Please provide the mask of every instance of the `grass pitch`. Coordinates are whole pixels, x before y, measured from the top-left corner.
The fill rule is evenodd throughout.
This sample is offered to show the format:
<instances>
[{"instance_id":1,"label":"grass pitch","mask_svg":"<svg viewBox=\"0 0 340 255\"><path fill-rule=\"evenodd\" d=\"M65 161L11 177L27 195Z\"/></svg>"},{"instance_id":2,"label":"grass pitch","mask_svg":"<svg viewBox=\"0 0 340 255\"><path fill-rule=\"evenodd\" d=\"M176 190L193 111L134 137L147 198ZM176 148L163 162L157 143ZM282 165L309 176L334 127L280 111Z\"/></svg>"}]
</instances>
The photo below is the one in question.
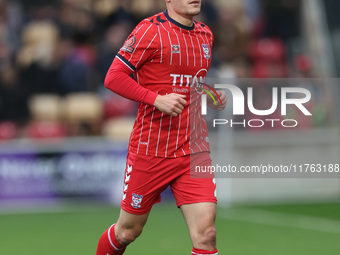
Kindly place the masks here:
<instances>
[{"instance_id":1,"label":"grass pitch","mask_svg":"<svg viewBox=\"0 0 340 255\"><path fill-rule=\"evenodd\" d=\"M333 204L321 204L241 207L225 209L219 209L216 223L218 234L218 244L219 254L242 255L332 255L340 255L340 203ZM116 220L119 212L117 208L93 206L84 208L67 208L59 212L37 213L20 213L14 214L4 213L0 214L0 254L9 255L15 254L38 255L73 255L77 254L86 255L94 255L98 239L102 232ZM192 248L184 220L179 210L173 205L161 205L154 206L142 235L132 244L128 248L125 254L172 255L190 254Z\"/></svg>"}]
</instances>

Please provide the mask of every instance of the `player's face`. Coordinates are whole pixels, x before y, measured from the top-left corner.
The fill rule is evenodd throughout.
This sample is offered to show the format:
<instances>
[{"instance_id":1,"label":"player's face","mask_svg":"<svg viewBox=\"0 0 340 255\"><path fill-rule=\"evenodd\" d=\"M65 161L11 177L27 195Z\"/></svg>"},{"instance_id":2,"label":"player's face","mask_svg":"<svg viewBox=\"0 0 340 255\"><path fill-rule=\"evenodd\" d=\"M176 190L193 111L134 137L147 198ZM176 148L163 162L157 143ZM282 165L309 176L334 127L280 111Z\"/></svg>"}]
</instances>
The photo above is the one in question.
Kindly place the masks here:
<instances>
[{"instance_id":1,"label":"player's face","mask_svg":"<svg viewBox=\"0 0 340 255\"><path fill-rule=\"evenodd\" d=\"M169 9L170 8L175 12L180 15L184 17L189 17L191 18L199 14L201 10L201 0L166 0L168 8Z\"/></svg>"}]
</instances>

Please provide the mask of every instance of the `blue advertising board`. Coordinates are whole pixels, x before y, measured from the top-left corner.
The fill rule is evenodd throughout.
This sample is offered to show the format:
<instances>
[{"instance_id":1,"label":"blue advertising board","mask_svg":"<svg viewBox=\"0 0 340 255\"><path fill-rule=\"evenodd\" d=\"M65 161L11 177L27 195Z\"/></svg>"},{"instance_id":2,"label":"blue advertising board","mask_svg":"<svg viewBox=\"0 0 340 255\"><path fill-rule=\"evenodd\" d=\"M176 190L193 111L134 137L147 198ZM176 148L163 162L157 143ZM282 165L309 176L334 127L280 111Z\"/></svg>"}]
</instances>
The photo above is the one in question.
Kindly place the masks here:
<instances>
[{"instance_id":1,"label":"blue advertising board","mask_svg":"<svg viewBox=\"0 0 340 255\"><path fill-rule=\"evenodd\" d=\"M123 180L126 158L126 144L115 143L101 139L69 139L64 141L37 143L22 141L17 141L10 143L0 145L0 206L10 203L12 204L27 200L49 200L54 201L69 198L86 198L91 199L104 200L114 204L119 204L121 198L123 185Z\"/></svg>"}]
</instances>

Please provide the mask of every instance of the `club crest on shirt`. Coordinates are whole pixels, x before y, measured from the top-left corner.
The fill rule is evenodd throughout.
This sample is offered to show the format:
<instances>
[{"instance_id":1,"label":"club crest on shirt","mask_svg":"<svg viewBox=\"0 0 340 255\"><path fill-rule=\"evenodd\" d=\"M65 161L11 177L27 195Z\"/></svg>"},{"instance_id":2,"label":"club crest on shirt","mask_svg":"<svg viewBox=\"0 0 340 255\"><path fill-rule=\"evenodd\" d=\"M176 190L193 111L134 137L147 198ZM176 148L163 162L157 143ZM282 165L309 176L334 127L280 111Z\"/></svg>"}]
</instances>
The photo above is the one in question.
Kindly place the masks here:
<instances>
[{"instance_id":1,"label":"club crest on shirt","mask_svg":"<svg viewBox=\"0 0 340 255\"><path fill-rule=\"evenodd\" d=\"M204 56L206 59L210 59L210 50L208 45L206 44L202 44L203 52L204 52Z\"/></svg>"},{"instance_id":2,"label":"club crest on shirt","mask_svg":"<svg viewBox=\"0 0 340 255\"><path fill-rule=\"evenodd\" d=\"M132 196L132 201L131 206L136 209L139 209L141 206L142 201L143 197L144 196L140 195L133 193Z\"/></svg>"},{"instance_id":3,"label":"club crest on shirt","mask_svg":"<svg viewBox=\"0 0 340 255\"><path fill-rule=\"evenodd\" d=\"M172 53L180 53L180 46L178 45L171 45L172 47Z\"/></svg>"},{"instance_id":4,"label":"club crest on shirt","mask_svg":"<svg viewBox=\"0 0 340 255\"><path fill-rule=\"evenodd\" d=\"M130 53L132 53L134 50L134 46L136 42L136 38L137 37L133 36L128 40L127 40L122 48L122 50L126 51Z\"/></svg>"}]
</instances>

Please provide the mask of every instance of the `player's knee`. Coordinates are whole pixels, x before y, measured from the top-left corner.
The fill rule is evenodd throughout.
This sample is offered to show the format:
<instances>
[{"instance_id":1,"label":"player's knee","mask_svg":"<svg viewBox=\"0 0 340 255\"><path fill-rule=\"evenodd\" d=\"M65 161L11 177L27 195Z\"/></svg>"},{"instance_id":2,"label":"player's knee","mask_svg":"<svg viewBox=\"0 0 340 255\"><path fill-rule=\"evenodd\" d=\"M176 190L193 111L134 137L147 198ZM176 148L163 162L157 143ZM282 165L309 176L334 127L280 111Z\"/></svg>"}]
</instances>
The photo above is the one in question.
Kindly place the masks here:
<instances>
[{"instance_id":1,"label":"player's knee","mask_svg":"<svg viewBox=\"0 0 340 255\"><path fill-rule=\"evenodd\" d=\"M135 226L135 227L127 229L122 229L121 233L119 234L117 240L118 238L119 243L123 245L127 245L134 241L142 232L143 228L142 226Z\"/></svg>"},{"instance_id":2,"label":"player's knee","mask_svg":"<svg viewBox=\"0 0 340 255\"><path fill-rule=\"evenodd\" d=\"M197 243L199 247L210 247L214 248L216 245L216 230L215 226L210 226L202 230L197 233L196 238L196 243Z\"/></svg>"},{"instance_id":3,"label":"player's knee","mask_svg":"<svg viewBox=\"0 0 340 255\"><path fill-rule=\"evenodd\" d=\"M215 245L216 243L216 230L215 226L210 226L212 227L208 227L204 232L204 239L205 239L204 241L209 245Z\"/></svg>"}]
</instances>

